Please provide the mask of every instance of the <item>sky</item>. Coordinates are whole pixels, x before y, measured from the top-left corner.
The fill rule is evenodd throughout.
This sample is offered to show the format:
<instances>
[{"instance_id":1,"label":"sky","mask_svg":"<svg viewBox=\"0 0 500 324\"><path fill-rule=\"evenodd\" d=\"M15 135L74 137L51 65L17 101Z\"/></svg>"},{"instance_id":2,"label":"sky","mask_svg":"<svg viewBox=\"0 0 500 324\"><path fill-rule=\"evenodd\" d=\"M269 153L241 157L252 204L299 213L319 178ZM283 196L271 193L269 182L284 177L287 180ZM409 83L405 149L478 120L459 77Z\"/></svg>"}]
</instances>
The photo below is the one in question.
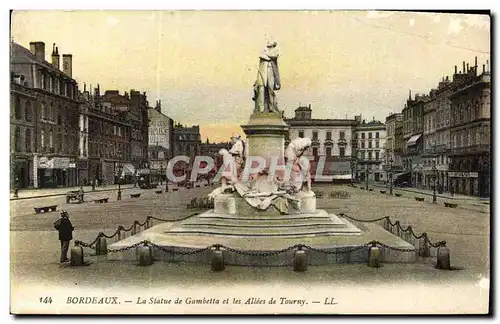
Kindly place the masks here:
<instances>
[{"instance_id":1,"label":"sky","mask_svg":"<svg viewBox=\"0 0 500 324\"><path fill-rule=\"evenodd\" d=\"M452 76L455 64L461 70L463 60L473 66L476 55L480 69L490 58L490 16L436 13L353 11L14 11L11 22L11 39L29 49L29 41L43 41L46 45L46 59L50 60L52 44L56 43L60 54L73 54L73 75L82 91L84 82L89 86L99 83L101 90L116 89L122 92L134 89L147 92L149 104L153 106L156 100L161 100L163 113L184 125L200 125L203 140L208 137L212 141L226 141L235 132L242 133L239 125L246 124L253 109L253 84L257 75L259 56L268 39L275 39L279 44L281 55L278 61L282 88L277 92L279 107L288 118L299 105L311 105L314 118L352 118L359 114L368 120L376 119L384 122L387 115L401 111L410 90L414 93L428 93L443 77Z\"/></svg>"}]
</instances>

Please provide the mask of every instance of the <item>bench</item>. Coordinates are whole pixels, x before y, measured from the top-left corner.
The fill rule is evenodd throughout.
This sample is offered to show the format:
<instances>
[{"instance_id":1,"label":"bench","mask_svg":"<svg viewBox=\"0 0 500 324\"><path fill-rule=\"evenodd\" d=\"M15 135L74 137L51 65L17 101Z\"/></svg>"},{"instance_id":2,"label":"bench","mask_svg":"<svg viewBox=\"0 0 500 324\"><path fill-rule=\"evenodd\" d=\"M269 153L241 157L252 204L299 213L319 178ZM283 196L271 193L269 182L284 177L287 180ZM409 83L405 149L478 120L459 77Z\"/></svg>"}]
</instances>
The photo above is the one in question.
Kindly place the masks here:
<instances>
[{"instance_id":1,"label":"bench","mask_svg":"<svg viewBox=\"0 0 500 324\"><path fill-rule=\"evenodd\" d=\"M57 205L52 205L54 206L37 207L34 208L36 214L43 213L52 212L57 210Z\"/></svg>"},{"instance_id":2,"label":"bench","mask_svg":"<svg viewBox=\"0 0 500 324\"><path fill-rule=\"evenodd\" d=\"M415 200L418 201L423 202L424 200L424 198L422 197L415 197Z\"/></svg>"},{"instance_id":3,"label":"bench","mask_svg":"<svg viewBox=\"0 0 500 324\"><path fill-rule=\"evenodd\" d=\"M135 194L131 194L131 196L130 194L131 198L139 198L141 194L139 193Z\"/></svg>"},{"instance_id":4,"label":"bench","mask_svg":"<svg viewBox=\"0 0 500 324\"><path fill-rule=\"evenodd\" d=\"M82 203L83 201L83 193L81 193L78 191L71 191L66 194L66 203L70 203L71 200L75 200L79 202L77 203Z\"/></svg>"},{"instance_id":5,"label":"bench","mask_svg":"<svg viewBox=\"0 0 500 324\"><path fill-rule=\"evenodd\" d=\"M155 193L157 194L161 194L164 192L161 190L156 190Z\"/></svg>"},{"instance_id":6,"label":"bench","mask_svg":"<svg viewBox=\"0 0 500 324\"><path fill-rule=\"evenodd\" d=\"M318 192L314 192L316 197L319 198L323 198L324 194L323 191L316 191Z\"/></svg>"},{"instance_id":7,"label":"bench","mask_svg":"<svg viewBox=\"0 0 500 324\"><path fill-rule=\"evenodd\" d=\"M97 203L107 203L109 199L110 198L102 198L100 199L95 199L94 202Z\"/></svg>"},{"instance_id":8,"label":"bench","mask_svg":"<svg viewBox=\"0 0 500 324\"><path fill-rule=\"evenodd\" d=\"M403 195L400 193L395 193L396 198L397 197L401 197Z\"/></svg>"},{"instance_id":9,"label":"bench","mask_svg":"<svg viewBox=\"0 0 500 324\"><path fill-rule=\"evenodd\" d=\"M452 203L444 202L445 207L456 208L458 205L456 203Z\"/></svg>"},{"instance_id":10,"label":"bench","mask_svg":"<svg viewBox=\"0 0 500 324\"><path fill-rule=\"evenodd\" d=\"M345 191L332 191L329 196L332 198L341 199L349 199L350 197L350 193Z\"/></svg>"},{"instance_id":11,"label":"bench","mask_svg":"<svg viewBox=\"0 0 500 324\"><path fill-rule=\"evenodd\" d=\"M380 190L380 193L385 194L387 192L384 190Z\"/></svg>"}]
</instances>

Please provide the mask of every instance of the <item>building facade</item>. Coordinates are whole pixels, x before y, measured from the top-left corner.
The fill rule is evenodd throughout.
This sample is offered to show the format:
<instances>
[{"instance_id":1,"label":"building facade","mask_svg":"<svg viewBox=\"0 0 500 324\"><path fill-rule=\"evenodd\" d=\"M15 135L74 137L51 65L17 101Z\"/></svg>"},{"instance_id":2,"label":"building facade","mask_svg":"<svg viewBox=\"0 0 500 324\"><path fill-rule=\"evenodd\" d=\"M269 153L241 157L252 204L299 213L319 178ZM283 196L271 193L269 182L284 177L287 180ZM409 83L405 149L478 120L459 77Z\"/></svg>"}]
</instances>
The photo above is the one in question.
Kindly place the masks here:
<instances>
[{"instance_id":1,"label":"building facade","mask_svg":"<svg viewBox=\"0 0 500 324\"><path fill-rule=\"evenodd\" d=\"M491 72L483 64L482 73L478 74L477 57L475 65L471 67L463 61L463 73L455 74L452 87L451 102L451 123L450 127L451 147L448 153L451 159L451 165L448 173L451 185L455 193L485 197L490 197L490 151L491 143L490 139L491 83Z\"/></svg>"},{"instance_id":2,"label":"building facade","mask_svg":"<svg viewBox=\"0 0 500 324\"><path fill-rule=\"evenodd\" d=\"M355 138L357 142L356 176L359 181L366 181L367 176L369 181L385 181L386 177L384 168L386 139L386 125L382 122L373 120L367 123L364 119L355 129Z\"/></svg>"},{"instance_id":3,"label":"building facade","mask_svg":"<svg viewBox=\"0 0 500 324\"><path fill-rule=\"evenodd\" d=\"M79 112L78 89L76 81L72 77L72 54L63 54L62 71L60 67L60 57L58 49L54 44L50 63L45 60L45 44L41 42L31 42L29 50L14 42L11 42L10 64L11 78L11 140L13 144L11 152L12 185L18 179L19 188L29 187L38 188L53 187L74 186L78 183L76 167L76 162L79 156Z\"/></svg>"},{"instance_id":4,"label":"building facade","mask_svg":"<svg viewBox=\"0 0 500 324\"><path fill-rule=\"evenodd\" d=\"M152 170L163 171L167 166L169 161L173 156L173 149L174 143L173 129L174 123L172 119L161 112L161 101L157 101L154 108L149 108L148 117L149 115L149 132L148 136L149 146L149 157L150 167Z\"/></svg>"},{"instance_id":5,"label":"building facade","mask_svg":"<svg viewBox=\"0 0 500 324\"><path fill-rule=\"evenodd\" d=\"M355 150L352 145L352 141L355 128L359 121L355 119L313 119L311 105L296 108L294 118L284 119L289 126L289 134L286 143L287 145L291 139L309 137L312 141L312 146L307 153L314 162L312 167L313 175L317 164L323 156L325 165L323 169L323 175L327 181L332 180L351 180L352 176L352 169L351 164Z\"/></svg>"},{"instance_id":6,"label":"building facade","mask_svg":"<svg viewBox=\"0 0 500 324\"><path fill-rule=\"evenodd\" d=\"M174 156L182 155L187 156L191 158L195 156L200 155L201 149L201 140L200 129L198 125L193 126L189 127L184 126L179 123L174 123L173 134L174 134L174 138L173 142L174 146Z\"/></svg>"},{"instance_id":7,"label":"building facade","mask_svg":"<svg viewBox=\"0 0 500 324\"><path fill-rule=\"evenodd\" d=\"M393 171L397 170L399 173L403 168L401 150L399 150L400 143L400 139L397 138L397 131L398 127L402 130L402 123L403 115L400 113L395 113L386 117L386 134L385 157L385 164L390 166L390 162L392 159L392 165Z\"/></svg>"},{"instance_id":8,"label":"building facade","mask_svg":"<svg viewBox=\"0 0 500 324\"><path fill-rule=\"evenodd\" d=\"M405 171L410 174L409 181L413 187L420 187L423 180L423 161L421 155L423 148L423 138L422 138L424 127L424 108L425 104L429 98L427 95L422 95L416 94L413 100L410 92L409 97L402 112L403 116L403 137L405 144L403 154L403 164Z\"/></svg>"}]
</instances>

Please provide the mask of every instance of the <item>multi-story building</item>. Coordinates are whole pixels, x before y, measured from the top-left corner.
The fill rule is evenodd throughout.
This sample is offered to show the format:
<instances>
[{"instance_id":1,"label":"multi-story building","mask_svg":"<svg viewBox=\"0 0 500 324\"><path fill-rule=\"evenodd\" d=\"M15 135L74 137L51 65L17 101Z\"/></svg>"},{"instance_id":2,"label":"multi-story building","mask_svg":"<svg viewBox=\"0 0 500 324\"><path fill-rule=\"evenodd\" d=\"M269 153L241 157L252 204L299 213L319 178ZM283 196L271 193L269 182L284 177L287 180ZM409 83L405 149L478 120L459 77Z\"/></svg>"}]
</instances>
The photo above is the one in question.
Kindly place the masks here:
<instances>
[{"instance_id":1,"label":"multi-story building","mask_svg":"<svg viewBox=\"0 0 500 324\"><path fill-rule=\"evenodd\" d=\"M191 158L200 154L201 150L201 140L200 129L198 125L187 127L184 126L179 123L175 123L173 130L174 138L173 142L174 146L174 156L182 155L187 156Z\"/></svg>"},{"instance_id":2,"label":"multi-story building","mask_svg":"<svg viewBox=\"0 0 500 324\"><path fill-rule=\"evenodd\" d=\"M149 108L148 117L149 115L149 160L151 169L157 171L163 171L167 167L169 159L172 158L173 150L173 128L174 123L172 119L161 112L161 101L157 101L154 108Z\"/></svg>"},{"instance_id":3,"label":"multi-story building","mask_svg":"<svg viewBox=\"0 0 500 324\"><path fill-rule=\"evenodd\" d=\"M447 154L452 159L448 174L455 193L485 197L489 197L490 193L490 119L491 75L489 69L483 65L482 73L478 75L477 57L475 64L472 68L463 62L463 73L455 74L453 78L451 100L451 123L450 127L451 147Z\"/></svg>"},{"instance_id":4,"label":"multi-story building","mask_svg":"<svg viewBox=\"0 0 500 324\"><path fill-rule=\"evenodd\" d=\"M201 155L205 156L209 156L213 158L217 157L220 150L223 149L229 150L232 146L231 142L226 142L210 143L209 139L207 138L206 142L202 143L200 148L201 154Z\"/></svg>"},{"instance_id":5,"label":"multi-story building","mask_svg":"<svg viewBox=\"0 0 500 324\"><path fill-rule=\"evenodd\" d=\"M79 96L80 105L79 110L80 110L79 123L79 132L80 136L79 141L79 157L76 164L76 168L78 173L78 183L81 185L88 185L92 179L89 176L89 134L88 129L89 123L89 110L92 109L91 105L89 101L89 93L86 89L86 85L84 83L84 91Z\"/></svg>"},{"instance_id":6,"label":"multi-story building","mask_svg":"<svg viewBox=\"0 0 500 324\"><path fill-rule=\"evenodd\" d=\"M60 70L60 57L58 49L54 44L50 63L45 60L45 44L41 42L31 42L29 50L14 42L11 42L10 69L12 77L11 86L11 139L13 149L11 153L12 167L12 180L18 179L19 187L46 187L73 186L78 184L76 168L76 162L79 156L79 114L78 89L76 81L72 77L72 54L62 54L62 70Z\"/></svg>"},{"instance_id":7,"label":"multi-story building","mask_svg":"<svg viewBox=\"0 0 500 324\"><path fill-rule=\"evenodd\" d=\"M94 95L84 94L83 104L88 107L88 141L89 155L88 176L90 180L98 179L109 184L116 182L120 168L124 182L133 182L137 169L144 167L147 163L147 143L147 139L144 135L143 128L147 127L147 110L144 114L144 107L148 107L145 101L145 94L139 94L142 99L138 100L144 102L135 107L126 91L123 96L116 90L105 91L104 95L100 95L100 87L94 88Z\"/></svg>"},{"instance_id":8,"label":"multi-story building","mask_svg":"<svg viewBox=\"0 0 500 324\"><path fill-rule=\"evenodd\" d=\"M356 178L360 181L366 181L366 177L368 177L368 181L385 181L384 160L385 162L386 132L386 125L379 121L375 121L374 119L368 123L364 120L355 128L355 138L357 142L357 157Z\"/></svg>"},{"instance_id":9,"label":"multi-story building","mask_svg":"<svg viewBox=\"0 0 500 324\"><path fill-rule=\"evenodd\" d=\"M423 148L423 141L422 136L424 128L424 106L428 99L429 99L427 95L422 95L416 94L413 100L410 92L409 97L402 112L403 116L403 136L405 143L403 154L403 164L405 171L410 173L410 184L415 187L421 187L423 166L421 155L420 155Z\"/></svg>"},{"instance_id":10,"label":"multi-story building","mask_svg":"<svg viewBox=\"0 0 500 324\"><path fill-rule=\"evenodd\" d=\"M436 107L437 103L436 96L436 90L432 89L429 94L429 99L424 104L424 129L422 137L423 148L420 154L422 165L422 180L421 187L427 189L431 189L433 188L435 160L437 154L435 150L437 144L436 139Z\"/></svg>"},{"instance_id":11,"label":"multi-story building","mask_svg":"<svg viewBox=\"0 0 500 324\"><path fill-rule=\"evenodd\" d=\"M385 155L386 159L385 164L390 166L390 162L392 158L392 165L393 171L402 171L402 160L401 151L399 150L398 141L396 138L397 128L402 126L402 121L403 115L400 113L394 113L386 117L386 136Z\"/></svg>"},{"instance_id":12,"label":"multi-story building","mask_svg":"<svg viewBox=\"0 0 500 324\"><path fill-rule=\"evenodd\" d=\"M351 164L353 155L355 151L352 144L352 138L355 128L359 121L356 119L313 119L311 105L296 108L294 118L285 119L285 122L290 126L287 144L291 140L298 137L302 138L307 137L312 140L312 146L307 154L319 164L321 157L325 158L325 166L323 170L323 176L327 181L348 180L352 179L352 169ZM312 170L314 176L316 164L312 163Z\"/></svg>"}]
</instances>

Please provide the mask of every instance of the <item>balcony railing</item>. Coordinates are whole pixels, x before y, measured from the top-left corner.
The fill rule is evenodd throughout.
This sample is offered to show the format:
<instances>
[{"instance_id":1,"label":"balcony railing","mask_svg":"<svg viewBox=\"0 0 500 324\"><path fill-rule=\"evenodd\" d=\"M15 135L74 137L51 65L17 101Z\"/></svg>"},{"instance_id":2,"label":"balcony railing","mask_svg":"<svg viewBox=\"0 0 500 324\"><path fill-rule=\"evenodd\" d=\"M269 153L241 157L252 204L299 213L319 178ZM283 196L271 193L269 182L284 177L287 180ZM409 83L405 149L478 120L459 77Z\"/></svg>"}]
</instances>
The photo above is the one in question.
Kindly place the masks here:
<instances>
[{"instance_id":1,"label":"balcony railing","mask_svg":"<svg viewBox=\"0 0 500 324\"><path fill-rule=\"evenodd\" d=\"M480 145L475 145L464 147L454 148L447 150L448 155L463 155L478 154L488 152L490 152L490 145L486 144L478 144Z\"/></svg>"},{"instance_id":2,"label":"balcony railing","mask_svg":"<svg viewBox=\"0 0 500 324\"><path fill-rule=\"evenodd\" d=\"M340 146L346 146L347 144L347 140L344 138L340 138L342 139L339 139L337 144Z\"/></svg>"}]
</instances>

